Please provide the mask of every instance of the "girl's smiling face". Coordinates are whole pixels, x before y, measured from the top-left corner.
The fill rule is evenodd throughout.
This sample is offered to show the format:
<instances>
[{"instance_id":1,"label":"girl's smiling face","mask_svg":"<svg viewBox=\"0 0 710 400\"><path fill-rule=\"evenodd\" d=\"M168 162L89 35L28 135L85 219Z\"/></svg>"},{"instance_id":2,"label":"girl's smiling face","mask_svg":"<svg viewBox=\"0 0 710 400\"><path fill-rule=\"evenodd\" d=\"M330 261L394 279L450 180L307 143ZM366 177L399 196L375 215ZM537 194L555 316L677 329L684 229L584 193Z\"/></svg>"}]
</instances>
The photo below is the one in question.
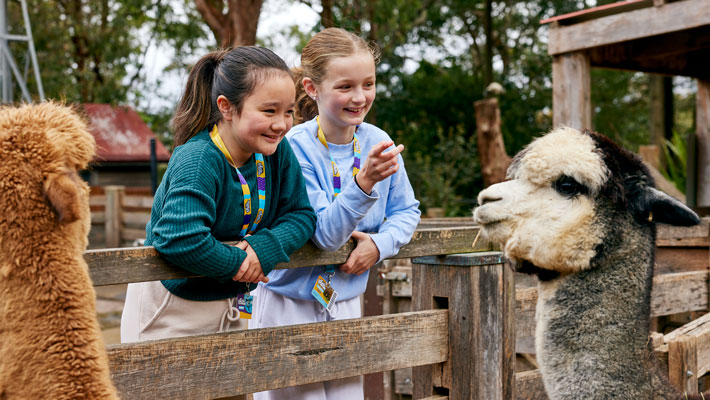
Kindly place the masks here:
<instances>
[{"instance_id":1,"label":"girl's smiling face","mask_svg":"<svg viewBox=\"0 0 710 400\"><path fill-rule=\"evenodd\" d=\"M292 78L286 73L281 71L268 72L262 82L258 83L251 95L245 98L240 113L222 95L218 99L218 105L223 114L223 119L218 125L220 134L237 166L243 165L253 153L261 153L265 155L272 155L276 150L278 145L293 124L295 89Z\"/></svg>"},{"instance_id":2,"label":"girl's smiling face","mask_svg":"<svg viewBox=\"0 0 710 400\"><path fill-rule=\"evenodd\" d=\"M346 129L361 124L371 107L376 95L375 61L371 53L358 52L350 56L333 58L327 65L326 74L322 82L314 85L310 82L303 82L309 94L316 96L317 100L321 124L325 125L332 129ZM329 134L324 126L324 131Z\"/></svg>"}]
</instances>

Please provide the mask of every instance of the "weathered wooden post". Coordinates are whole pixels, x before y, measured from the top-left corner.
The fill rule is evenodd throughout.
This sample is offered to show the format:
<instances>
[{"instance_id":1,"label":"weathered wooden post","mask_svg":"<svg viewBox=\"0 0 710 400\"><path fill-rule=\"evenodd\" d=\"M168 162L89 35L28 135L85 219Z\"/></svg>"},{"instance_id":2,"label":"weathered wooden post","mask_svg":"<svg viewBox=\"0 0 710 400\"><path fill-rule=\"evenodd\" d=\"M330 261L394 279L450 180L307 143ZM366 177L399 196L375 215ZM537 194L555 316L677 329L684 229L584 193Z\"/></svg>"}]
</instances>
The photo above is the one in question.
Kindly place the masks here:
<instances>
[{"instance_id":1,"label":"weathered wooden post","mask_svg":"<svg viewBox=\"0 0 710 400\"><path fill-rule=\"evenodd\" d=\"M504 258L500 252L483 252L442 257L435 256L414 258L412 276L413 309L417 311L441 308L449 310L449 359L444 363L413 368L414 399L421 399L437 395L447 395L450 400L466 399L481 400L501 400L513 398L515 349L514 310L515 289L512 270L504 264Z\"/></svg>"},{"instance_id":2,"label":"weathered wooden post","mask_svg":"<svg viewBox=\"0 0 710 400\"><path fill-rule=\"evenodd\" d=\"M120 247L121 239L121 225L122 199L124 195L125 187L123 186L107 186L104 188L106 197L105 210L105 228L106 248L113 248Z\"/></svg>"}]
</instances>

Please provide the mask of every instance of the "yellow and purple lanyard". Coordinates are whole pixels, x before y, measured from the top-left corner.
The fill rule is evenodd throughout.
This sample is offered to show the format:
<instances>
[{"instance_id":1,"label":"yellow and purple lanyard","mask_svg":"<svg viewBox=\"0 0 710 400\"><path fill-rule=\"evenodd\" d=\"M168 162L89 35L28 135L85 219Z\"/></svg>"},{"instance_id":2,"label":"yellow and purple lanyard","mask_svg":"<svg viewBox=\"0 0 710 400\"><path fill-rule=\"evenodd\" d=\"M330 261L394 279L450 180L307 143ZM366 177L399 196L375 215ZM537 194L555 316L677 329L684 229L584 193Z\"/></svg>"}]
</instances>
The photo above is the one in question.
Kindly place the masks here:
<instances>
[{"instance_id":1,"label":"yellow and purple lanyard","mask_svg":"<svg viewBox=\"0 0 710 400\"><path fill-rule=\"evenodd\" d=\"M319 122L319 116L316 118L318 126L318 139L325 147L330 158L333 176L333 183L334 191L333 198L337 197L340 193L341 189L341 179L339 171L333 158L329 151L329 148L325 136ZM353 173L352 171L353 178L359 172L360 164L360 148L357 133L357 126L354 133L353 142L354 157L353 166Z\"/></svg>"},{"instance_id":2,"label":"yellow and purple lanyard","mask_svg":"<svg viewBox=\"0 0 710 400\"><path fill-rule=\"evenodd\" d=\"M340 194L341 188L341 179L339 171L333 158L329 151L329 148L324 133L319 122L319 115L316 119L318 127L318 139L325 147L330 158L333 176L333 187L334 189L333 198L336 198ZM357 133L359 126L356 126L353 138L353 147L354 155L352 176L355 177L359 171L360 165L360 148ZM330 279L334 274L335 268L332 264L325 267L325 271L328 277L327 283L327 287L330 287Z\"/></svg>"},{"instance_id":3,"label":"yellow and purple lanyard","mask_svg":"<svg viewBox=\"0 0 710 400\"><path fill-rule=\"evenodd\" d=\"M210 134L212 141L223 153L231 165L235 167L242 189L244 202L243 206L244 210L244 215L242 228L240 234L241 237L254 233L264 214L266 195L265 190L266 186L265 171L265 165L263 155L259 153L255 153L256 174L258 191L259 207L253 224L248 233L247 230L249 226L251 213L251 195L249 187L244 177L236 166L226 146L219 135L216 124Z\"/></svg>"}]
</instances>

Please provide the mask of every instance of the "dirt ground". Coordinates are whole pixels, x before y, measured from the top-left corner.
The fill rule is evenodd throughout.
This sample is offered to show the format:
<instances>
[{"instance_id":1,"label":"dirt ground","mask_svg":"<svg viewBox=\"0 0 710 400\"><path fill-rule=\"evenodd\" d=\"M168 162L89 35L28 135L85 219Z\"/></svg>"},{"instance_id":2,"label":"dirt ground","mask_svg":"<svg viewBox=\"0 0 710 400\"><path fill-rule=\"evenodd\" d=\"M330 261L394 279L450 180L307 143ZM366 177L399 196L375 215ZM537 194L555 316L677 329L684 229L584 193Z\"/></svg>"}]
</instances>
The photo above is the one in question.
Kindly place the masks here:
<instances>
[{"instance_id":1,"label":"dirt ground","mask_svg":"<svg viewBox=\"0 0 710 400\"><path fill-rule=\"evenodd\" d=\"M97 298L96 302L97 314L102 331L105 344L116 344L120 343L120 322L123 305L125 300L126 284L121 285L101 286L95 288Z\"/></svg>"}]
</instances>

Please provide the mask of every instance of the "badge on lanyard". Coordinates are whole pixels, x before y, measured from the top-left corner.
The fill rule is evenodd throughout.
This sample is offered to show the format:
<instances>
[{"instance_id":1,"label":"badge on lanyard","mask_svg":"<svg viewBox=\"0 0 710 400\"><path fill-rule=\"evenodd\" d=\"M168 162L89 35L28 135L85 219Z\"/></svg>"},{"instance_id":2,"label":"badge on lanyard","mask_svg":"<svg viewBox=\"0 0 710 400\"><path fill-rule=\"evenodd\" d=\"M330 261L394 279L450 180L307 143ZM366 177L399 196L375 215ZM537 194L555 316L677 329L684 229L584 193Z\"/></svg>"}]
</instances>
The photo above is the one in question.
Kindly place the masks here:
<instances>
[{"instance_id":1,"label":"badge on lanyard","mask_svg":"<svg viewBox=\"0 0 710 400\"><path fill-rule=\"evenodd\" d=\"M239 319L251 319L252 315L253 296L249 294L238 294L236 298L237 300L237 307L239 314Z\"/></svg>"},{"instance_id":2,"label":"badge on lanyard","mask_svg":"<svg viewBox=\"0 0 710 400\"><path fill-rule=\"evenodd\" d=\"M312 290L312 295L326 310L330 312L337 298L337 293L330 284L330 278L329 274L327 280L320 274Z\"/></svg>"}]
</instances>

